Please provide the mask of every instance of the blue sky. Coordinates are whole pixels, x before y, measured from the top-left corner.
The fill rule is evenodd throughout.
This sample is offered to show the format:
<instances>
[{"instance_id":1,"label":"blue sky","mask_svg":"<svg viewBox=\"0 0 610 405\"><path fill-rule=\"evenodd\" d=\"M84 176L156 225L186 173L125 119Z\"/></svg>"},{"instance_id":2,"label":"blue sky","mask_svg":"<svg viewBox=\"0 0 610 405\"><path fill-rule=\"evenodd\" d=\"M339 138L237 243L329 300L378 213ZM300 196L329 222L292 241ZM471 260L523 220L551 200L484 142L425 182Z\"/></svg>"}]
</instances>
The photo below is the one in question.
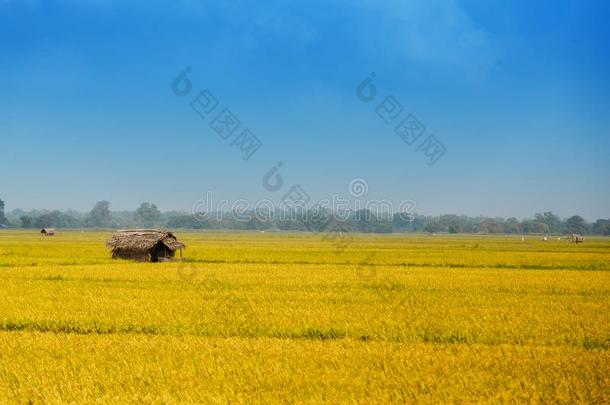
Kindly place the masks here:
<instances>
[{"instance_id":1,"label":"blue sky","mask_svg":"<svg viewBox=\"0 0 610 405\"><path fill-rule=\"evenodd\" d=\"M368 181L367 199L416 200L419 213L531 217L536 212L551 210L562 216L580 214L589 219L610 217L610 38L608 23L610 3L603 1L305 1L301 2L237 1L0 0L0 139L3 153L0 162L0 195L8 208L90 209L97 200L108 199L114 209L135 209L143 200L157 203L162 210L190 210L193 202L212 190L216 198L278 201L284 191L271 193L262 186L261 177L280 160L286 189L298 183L316 200L336 194L348 196L348 183L356 177ZM188 105L202 89L208 89L219 99L219 108L227 107L262 141L262 147L246 162L236 148L218 136ZM425 155L402 141L374 110L390 94L404 106L404 114L414 114L448 151L431 167ZM356 86L373 71L378 98L367 104L356 98ZM171 82L187 65L193 93L180 98L172 93Z\"/></svg>"}]
</instances>

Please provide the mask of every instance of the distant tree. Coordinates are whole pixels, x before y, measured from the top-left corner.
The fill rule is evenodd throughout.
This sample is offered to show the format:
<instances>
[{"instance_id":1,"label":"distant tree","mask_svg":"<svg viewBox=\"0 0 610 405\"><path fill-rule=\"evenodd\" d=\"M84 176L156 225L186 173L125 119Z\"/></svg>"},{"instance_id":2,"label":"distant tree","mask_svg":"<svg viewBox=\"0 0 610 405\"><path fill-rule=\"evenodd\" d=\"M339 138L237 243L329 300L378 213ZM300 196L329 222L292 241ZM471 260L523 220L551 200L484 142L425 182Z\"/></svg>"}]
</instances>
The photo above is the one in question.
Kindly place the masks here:
<instances>
[{"instance_id":1,"label":"distant tree","mask_svg":"<svg viewBox=\"0 0 610 405\"><path fill-rule=\"evenodd\" d=\"M294 213L296 221L300 222L305 230L316 232L321 232L328 228L327 227L332 218L332 214L329 210L322 208L318 207L315 209L311 209L305 212L296 212Z\"/></svg>"},{"instance_id":2,"label":"distant tree","mask_svg":"<svg viewBox=\"0 0 610 405\"><path fill-rule=\"evenodd\" d=\"M479 228L481 232L490 233L500 233L503 231L502 226L498 224L496 220L492 218L483 218L479 224Z\"/></svg>"},{"instance_id":3,"label":"distant tree","mask_svg":"<svg viewBox=\"0 0 610 405\"><path fill-rule=\"evenodd\" d=\"M535 214L535 221L546 224L548 226L550 233L562 233L563 229L563 224L559 216L556 215L549 211L542 214L538 213Z\"/></svg>"},{"instance_id":4,"label":"distant tree","mask_svg":"<svg viewBox=\"0 0 610 405\"><path fill-rule=\"evenodd\" d=\"M461 220L457 215L442 215L439 219L439 224L442 230L445 230L450 233L456 233L460 232L461 226L460 224Z\"/></svg>"},{"instance_id":5,"label":"distant tree","mask_svg":"<svg viewBox=\"0 0 610 405\"><path fill-rule=\"evenodd\" d=\"M525 220L520 223L519 228L520 233L549 233L549 226L544 223L533 220Z\"/></svg>"},{"instance_id":6,"label":"distant tree","mask_svg":"<svg viewBox=\"0 0 610 405\"><path fill-rule=\"evenodd\" d=\"M110 207L110 202L106 201L98 201L95 205L91 211L87 215L85 219L85 225L88 227L94 227L99 228L110 227L112 223L112 219L109 207Z\"/></svg>"},{"instance_id":7,"label":"distant tree","mask_svg":"<svg viewBox=\"0 0 610 405\"><path fill-rule=\"evenodd\" d=\"M169 218L167 222L167 227L172 228L200 229L205 229L210 227L208 220L204 219L196 218L192 215L182 214L174 215Z\"/></svg>"},{"instance_id":8,"label":"distant tree","mask_svg":"<svg viewBox=\"0 0 610 405\"><path fill-rule=\"evenodd\" d=\"M582 234L587 233L588 227L586 222L581 216L575 215L566 220L566 232L572 234L570 233Z\"/></svg>"},{"instance_id":9,"label":"distant tree","mask_svg":"<svg viewBox=\"0 0 610 405\"><path fill-rule=\"evenodd\" d=\"M442 230L441 226L438 221L434 220L429 220L431 221L427 221L426 225L422 228L424 232L433 233L439 232Z\"/></svg>"},{"instance_id":10,"label":"distant tree","mask_svg":"<svg viewBox=\"0 0 610 405\"><path fill-rule=\"evenodd\" d=\"M507 233L518 233L519 231L519 222L517 218L511 217L505 221L504 228L504 232Z\"/></svg>"},{"instance_id":11,"label":"distant tree","mask_svg":"<svg viewBox=\"0 0 610 405\"><path fill-rule=\"evenodd\" d=\"M479 232L480 228L479 219L477 219L473 218L469 220L468 219L464 219L461 225L461 232L466 233L474 233Z\"/></svg>"},{"instance_id":12,"label":"distant tree","mask_svg":"<svg viewBox=\"0 0 610 405\"><path fill-rule=\"evenodd\" d=\"M155 204L147 202L143 202L140 206L135 213L135 219L137 223L145 227L152 227L160 220L161 214L159 210Z\"/></svg>"},{"instance_id":13,"label":"distant tree","mask_svg":"<svg viewBox=\"0 0 610 405\"><path fill-rule=\"evenodd\" d=\"M408 231L412 229L412 223L415 218L405 213L395 213L392 218L392 225L393 231L397 231L402 232Z\"/></svg>"},{"instance_id":14,"label":"distant tree","mask_svg":"<svg viewBox=\"0 0 610 405\"><path fill-rule=\"evenodd\" d=\"M34 219L33 226L36 228L41 228L54 227L53 219L50 213L46 213L39 216Z\"/></svg>"},{"instance_id":15,"label":"distant tree","mask_svg":"<svg viewBox=\"0 0 610 405\"><path fill-rule=\"evenodd\" d=\"M36 228L54 227L59 228L75 228L80 226L80 221L72 216L68 214L55 210L56 211L47 212L35 218L34 219L32 225Z\"/></svg>"},{"instance_id":16,"label":"distant tree","mask_svg":"<svg viewBox=\"0 0 610 405\"><path fill-rule=\"evenodd\" d=\"M425 226L426 226L426 218L423 216L419 215L415 215L412 221L411 226L411 230L414 232L419 232L423 231Z\"/></svg>"},{"instance_id":17,"label":"distant tree","mask_svg":"<svg viewBox=\"0 0 610 405\"><path fill-rule=\"evenodd\" d=\"M598 219L592 226L592 233L598 235L603 235L607 236L610 235L610 219Z\"/></svg>"},{"instance_id":18,"label":"distant tree","mask_svg":"<svg viewBox=\"0 0 610 405\"><path fill-rule=\"evenodd\" d=\"M355 229L358 232L374 232L379 222L377 218L371 210L365 208L355 212L353 218Z\"/></svg>"},{"instance_id":19,"label":"distant tree","mask_svg":"<svg viewBox=\"0 0 610 405\"><path fill-rule=\"evenodd\" d=\"M20 217L21 225L22 228L32 228L33 226L34 220L32 217L25 215L24 215Z\"/></svg>"},{"instance_id":20,"label":"distant tree","mask_svg":"<svg viewBox=\"0 0 610 405\"><path fill-rule=\"evenodd\" d=\"M8 223L8 221L5 215L5 204L3 200L1 198L0 201L0 225L3 225Z\"/></svg>"},{"instance_id":21,"label":"distant tree","mask_svg":"<svg viewBox=\"0 0 610 405\"><path fill-rule=\"evenodd\" d=\"M244 225L245 229L264 230L272 228L272 222L266 218L264 217L260 217L256 215L252 214L247 222L246 220Z\"/></svg>"},{"instance_id":22,"label":"distant tree","mask_svg":"<svg viewBox=\"0 0 610 405\"><path fill-rule=\"evenodd\" d=\"M303 222L296 219L290 218L286 218L277 221L277 228L281 230L288 230L292 231L299 230L305 230L305 226L304 226Z\"/></svg>"},{"instance_id":23,"label":"distant tree","mask_svg":"<svg viewBox=\"0 0 610 405\"><path fill-rule=\"evenodd\" d=\"M393 229L391 221L383 219L384 220L379 220L377 224L375 225L374 230L375 233L392 233Z\"/></svg>"}]
</instances>

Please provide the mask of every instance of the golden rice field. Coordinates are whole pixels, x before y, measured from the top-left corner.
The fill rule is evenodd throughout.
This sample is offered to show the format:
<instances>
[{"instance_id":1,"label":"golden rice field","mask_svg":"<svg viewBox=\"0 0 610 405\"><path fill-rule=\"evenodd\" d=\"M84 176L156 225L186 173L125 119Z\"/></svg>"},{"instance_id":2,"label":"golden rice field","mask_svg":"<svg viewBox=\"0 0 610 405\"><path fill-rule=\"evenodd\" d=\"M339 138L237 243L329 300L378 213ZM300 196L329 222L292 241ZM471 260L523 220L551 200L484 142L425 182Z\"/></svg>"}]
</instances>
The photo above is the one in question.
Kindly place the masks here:
<instances>
[{"instance_id":1,"label":"golden rice field","mask_svg":"<svg viewBox=\"0 0 610 405\"><path fill-rule=\"evenodd\" d=\"M104 243L110 232L61 232L55 237L43 238L35 232L0 231L0 402L53 403L66 402L137 403L364 403L513 402L610 403L610 239L590 238L583 244L503 236L355 235L352 244L342 253L320 235L267 233L176 233L187 246L185 254L189 261L151 264L111 260Z\"/></svg>"}]
</instances>

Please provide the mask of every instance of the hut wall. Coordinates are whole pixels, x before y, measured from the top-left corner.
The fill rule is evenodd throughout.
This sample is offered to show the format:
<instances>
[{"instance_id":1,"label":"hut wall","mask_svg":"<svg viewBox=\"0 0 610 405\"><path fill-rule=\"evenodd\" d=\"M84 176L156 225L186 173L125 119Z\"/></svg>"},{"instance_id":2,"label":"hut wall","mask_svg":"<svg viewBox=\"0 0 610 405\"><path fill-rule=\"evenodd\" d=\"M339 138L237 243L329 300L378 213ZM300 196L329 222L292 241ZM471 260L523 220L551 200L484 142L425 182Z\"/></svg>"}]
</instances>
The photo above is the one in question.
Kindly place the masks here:
<instances>
[{"instance_id":1,"label":"hut wall","mask_svg":"<svg viewBox=\"0 0 610 405\"><path fill-rule=\"evenodd\" d=\"M112 258L114 259L118 258L123 259L147 262L151 261L151 256L149 252L145 252L134 250L126 250L123 249L119 250L114 250L112 253Z\"/></svg>"}]
</instances>

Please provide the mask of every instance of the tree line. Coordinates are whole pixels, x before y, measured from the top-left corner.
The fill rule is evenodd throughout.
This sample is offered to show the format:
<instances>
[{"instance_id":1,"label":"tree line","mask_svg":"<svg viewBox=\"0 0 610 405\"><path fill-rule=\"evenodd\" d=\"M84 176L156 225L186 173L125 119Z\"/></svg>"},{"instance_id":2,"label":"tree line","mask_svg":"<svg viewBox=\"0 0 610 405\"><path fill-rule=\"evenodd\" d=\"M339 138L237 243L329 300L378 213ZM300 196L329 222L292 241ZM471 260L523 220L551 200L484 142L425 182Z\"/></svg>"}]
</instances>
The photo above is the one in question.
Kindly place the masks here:
<instances>
[{"instance_id":1,"label":"tree line","mask_svg":"<svg viewBox=\"0 0 610 405\"><path fill-rule=\"evenodd\" d=\"M98 201L90 212L35 210L27 212L17 209L7 214L4 209L4 202L0 199L0 227L23 228L116 228L153 227L170 228L231 230L267 230L322 231L331 225L347 232L382 233L405 232L456 233L557 234L581 234L610 235L610 219L599 219L591 224L578 215L563 219L551 212L537 213L531 219L476 217L457 215L426 216L415 214L393 213L375 214L369 210L350 211L339 219L331 212L326 210L307 211L292 215L283 215L279 212L249 211L238 215L231 212L216 212L205 215L194 215L184 212L161 212L155 204L147 202L142 203L135 211L111 211L109 201Z\"/></svg>"}]
</instances>

